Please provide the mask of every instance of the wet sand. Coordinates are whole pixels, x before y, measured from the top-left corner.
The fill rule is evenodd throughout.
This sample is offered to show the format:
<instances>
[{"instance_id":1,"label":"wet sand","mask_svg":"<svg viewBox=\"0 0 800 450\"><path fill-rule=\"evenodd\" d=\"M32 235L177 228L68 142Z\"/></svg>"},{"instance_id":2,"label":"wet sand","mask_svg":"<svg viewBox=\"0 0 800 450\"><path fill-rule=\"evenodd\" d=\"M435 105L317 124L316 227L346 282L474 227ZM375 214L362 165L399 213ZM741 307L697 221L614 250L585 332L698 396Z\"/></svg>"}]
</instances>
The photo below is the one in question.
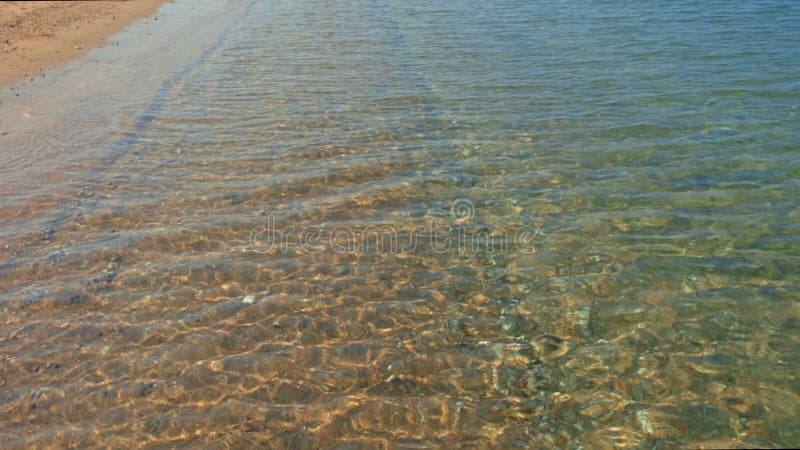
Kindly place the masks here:
<instances>
[{"instance_id":1,"label":"wet sand","mask_svg":"<svg viewBox=\"0 0 800 450\"><path fill-rule=\"evenodd\" d=\"M0 3L0 86L7 86L19 81L30 82L45 76L46 72L84 54L92 48L105 44L108 38L139 18L153 15L165 0L125 0L121 1L13 1Z\"/></svg>"}]
</instances>

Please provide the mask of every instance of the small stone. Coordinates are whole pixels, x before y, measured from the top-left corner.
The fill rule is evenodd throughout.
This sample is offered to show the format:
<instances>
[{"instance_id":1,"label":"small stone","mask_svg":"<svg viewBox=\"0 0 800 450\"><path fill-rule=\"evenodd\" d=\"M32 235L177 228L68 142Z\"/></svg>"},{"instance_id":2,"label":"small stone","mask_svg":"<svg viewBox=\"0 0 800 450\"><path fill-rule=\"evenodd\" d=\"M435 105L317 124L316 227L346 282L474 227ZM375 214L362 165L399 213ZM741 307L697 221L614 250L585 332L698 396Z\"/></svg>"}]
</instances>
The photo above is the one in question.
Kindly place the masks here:
<instances>
[{"instance_id":1,"label":"small stone","mask_svg":"<svg viewBox=\"0 0 800 450\"><path fill-rule=\"evenodd\" d=\"M590 308L587 307L582 309L575 311L575 315L577 316L579 326L583 329L588 329L589 325L589 320L591 312Z\"/></svg>"},{"instance_id":2,"label":"small stone","mask_svg":"<svg viewBox=\"0 0 800 450\"><path fill-rule=\"evenodd\" d=\"M650 416L649 411L645 410L640 410L636 412L636 416L639 422L641 429L648 434L654 434L654 428L652 423L650 420Z\"/></svg>"},{"instance_id":3,"label":"small stone","mask_svg":"<svg viewBox=\"0 0 800 450\"><path fill-rule=\"evenodd\" d=\"M246 304L252 304L256 303L256 297L252 295L248 295L247 297L246 295L242 301L242 302Z\"/></svg>"}]
</instances>

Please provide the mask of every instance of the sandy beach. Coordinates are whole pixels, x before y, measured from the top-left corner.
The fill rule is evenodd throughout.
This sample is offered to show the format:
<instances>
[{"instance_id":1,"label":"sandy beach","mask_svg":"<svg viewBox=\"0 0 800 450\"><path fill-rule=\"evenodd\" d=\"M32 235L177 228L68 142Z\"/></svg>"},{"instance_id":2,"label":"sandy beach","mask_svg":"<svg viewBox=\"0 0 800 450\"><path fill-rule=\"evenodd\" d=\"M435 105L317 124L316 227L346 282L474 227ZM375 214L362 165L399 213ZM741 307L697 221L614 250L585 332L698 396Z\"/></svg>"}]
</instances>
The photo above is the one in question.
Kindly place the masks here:
<instances>
[{"instance_id":1,"label":"sandy beach","mask_svg":"<svg viewBox=\"0 0 800 450\"><path fill-rule=\"evenodd\" d=\"M122 0L116 1L13 1L0 3L0 86L6 86L21 80L30 82L45 76L46 72L88 52L92 48L104 44L108 38L139 18L153 15L165 0Z\"/></svg>"}]
</instances>

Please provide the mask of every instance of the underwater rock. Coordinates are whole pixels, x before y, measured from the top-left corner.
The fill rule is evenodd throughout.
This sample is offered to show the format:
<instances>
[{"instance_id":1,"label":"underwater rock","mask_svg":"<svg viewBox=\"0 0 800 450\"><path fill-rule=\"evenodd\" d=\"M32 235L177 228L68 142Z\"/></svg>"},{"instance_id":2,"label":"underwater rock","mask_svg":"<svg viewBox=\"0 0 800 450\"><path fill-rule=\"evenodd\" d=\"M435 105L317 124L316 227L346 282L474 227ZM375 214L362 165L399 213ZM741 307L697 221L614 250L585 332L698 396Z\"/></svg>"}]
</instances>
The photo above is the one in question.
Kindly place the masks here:
<instances>
[{"instance_id":1,"label":"underwater rock","mask_svg":"<svg viewBox=\"0 0 800 450\"><path fill-rule=\"evenodd\" d=\"M591 309L588 327L593 336L600 339L605 339L609 340L614 338L643 322L653 319L654 309L652 305L645 303L621 302L600 302Z\"/></svg>"},{"instance_id":2,"label":"underwater rock","mask_svg":"<svg viewBox=\"0 0 800 450\"><path fill-rule=\"evenodd\" d=\"M599 386L607 383L625 373L633 364L633 354L623 347L610 343L601 343L577 348L558 360L562 374L561 384L571 389L584 388Z\"/></svg>"}]
</instances>

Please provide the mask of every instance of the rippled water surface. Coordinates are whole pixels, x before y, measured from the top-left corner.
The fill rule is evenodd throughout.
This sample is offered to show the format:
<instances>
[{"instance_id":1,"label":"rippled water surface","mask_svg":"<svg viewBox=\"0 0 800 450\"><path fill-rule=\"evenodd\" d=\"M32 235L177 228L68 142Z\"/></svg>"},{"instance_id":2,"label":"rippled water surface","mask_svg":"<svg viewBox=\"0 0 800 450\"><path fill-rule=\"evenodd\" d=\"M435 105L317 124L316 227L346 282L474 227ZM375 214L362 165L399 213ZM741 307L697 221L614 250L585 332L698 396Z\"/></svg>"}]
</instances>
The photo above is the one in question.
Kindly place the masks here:
<instances>
[{"instance_id":1,"label":"rippled water surface","mask_svg":"<svg viewBox=\"0 0 800 450\"><path fill-rule=\"evenodd\" d=\"M543 448L794 446L800 444L800 80L800 3L791 0L739 1L330 1L231 1L222 14L202 2L177 1L171 18L207 14L192 25L193 39L161 40L181 49L153 64L96 53L112 77L37 103L32 118L0 133L0 238L0 446L264 446L270 448Z\"/></svg>"}]
</instances>

